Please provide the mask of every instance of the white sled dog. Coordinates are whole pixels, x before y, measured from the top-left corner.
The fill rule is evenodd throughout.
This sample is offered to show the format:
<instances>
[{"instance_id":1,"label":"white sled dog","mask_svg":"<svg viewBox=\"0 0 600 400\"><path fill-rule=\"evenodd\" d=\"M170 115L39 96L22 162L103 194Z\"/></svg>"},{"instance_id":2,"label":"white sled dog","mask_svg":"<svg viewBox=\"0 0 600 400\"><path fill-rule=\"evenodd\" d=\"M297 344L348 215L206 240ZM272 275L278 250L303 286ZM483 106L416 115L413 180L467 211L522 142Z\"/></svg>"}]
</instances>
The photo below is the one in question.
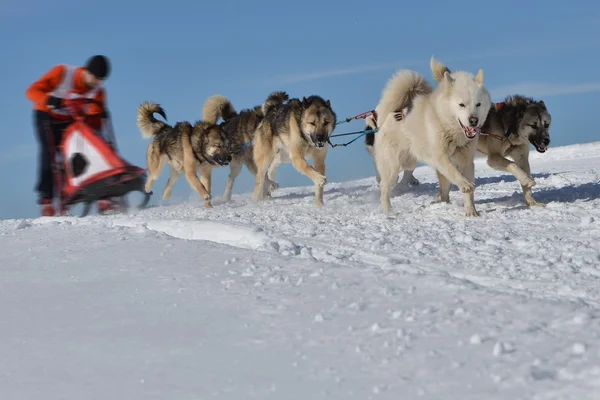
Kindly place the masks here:
<instances>
[{"instance_id":1,"label":"white sled dog","mask_svg":"<svg viewBox=\"0 0 600 400\"><path fill-rule=\"evenodd\" d=\"M474 204L474 160L478 137L491 105L491 97L484 85L484 72L480 69L476 75L462 71L456 71L451 75L446 72L434 90L422 75L412 70L398 70L388 82L382 94L382 101L394 101L395 108L403 111L389 114L379 123L380 130L375 134L373 148L375 164L381 179L380 188L382 208L385 213L391 213L390 191L394 188L400 171L414 170L419 160L436 169L440 187L437 202L449 202L449 193L451 184L455 184L464 194L464 208L466 216L479 216ZM432 56L431 63L436 62Z\"/></svg>"}]
</instances>

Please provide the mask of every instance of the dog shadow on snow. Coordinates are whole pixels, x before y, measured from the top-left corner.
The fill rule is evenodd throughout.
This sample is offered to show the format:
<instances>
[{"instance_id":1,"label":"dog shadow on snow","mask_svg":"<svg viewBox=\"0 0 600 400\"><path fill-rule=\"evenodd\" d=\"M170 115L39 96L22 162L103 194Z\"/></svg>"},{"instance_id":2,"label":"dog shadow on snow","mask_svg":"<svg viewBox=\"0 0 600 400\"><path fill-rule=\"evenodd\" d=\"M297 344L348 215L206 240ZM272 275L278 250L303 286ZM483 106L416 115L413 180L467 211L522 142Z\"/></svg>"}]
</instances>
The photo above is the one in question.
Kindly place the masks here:
<instances>
[{"instance_id":1,"label":"dog shadow on snow","mask_svg":"<svg viewBox=\"0 0 600 400\"><path fill-rule=\"evenodd\" d=\"M576 185L571 185L559 188L553 188L545 189L533 187L532 189L535 200L542 203L549 203L553 202L562 203L570 203L578 201L591 201L600 198L600 182L590 182L582 184ZM477 201L477 203L497 203L510 202L515 199L515 194L505 196ZM516 190L515 190L517 198L521 201L523 196L520 187Z\"/></svg>"},{"instance_id":2,"label":"dog shadow on snow","mask_svg":"<svg viewBox=\"0 0 600 400\"><path fill-rule=\"evenodd\" d=\"M543 203L558 202L574 202L580 200L592 200L600 198L600 182L591 182L583 184L568 186L560 188L541 188L537 185L532 188L535 200ZM478 204L511 202L516 200L522 201L522 190L516 178L510 173L505 175L475 178L475 182L477 186L502 183L510 183L514 185L514 190L512 194L488 199L475 200ZM344 196L372 199L375 203L379 201L379 188L376 182L352 187L337 187L329 189L325 188L324 195L329 196L329 200ZM397 186L392 193L392 197L398 197L408 194L437 196L439 186L437 181L433 182L420 182L417 186L405 187ZM315 196L313 191L302 193L287 193L278 197L274 192L274 199L281 200L295 200ZM533 173L532 179L544 179L561 174L541 173ZM450 191L458 193L458 188L453 184Z\"/></svg>"},{"instance_id":3,"label":"dog shadow on snow","mask_svg":"<svg viewBox=\"0 0 600 400\"><path fill-rule=\"evenodd\" d=\"M341 187L329 188L325 187L323 193L325 195L330 195L332 194L342 196L354 196L363 194L373 190L372 189L377 185L369 184L358 185L360 186L348 187ZM310 191L303 193L288 193L280 195L277 195L277 190L273 192L273 200L296 200L306 198L314 198L314 191Z\"/></svg>"}]
</instances>

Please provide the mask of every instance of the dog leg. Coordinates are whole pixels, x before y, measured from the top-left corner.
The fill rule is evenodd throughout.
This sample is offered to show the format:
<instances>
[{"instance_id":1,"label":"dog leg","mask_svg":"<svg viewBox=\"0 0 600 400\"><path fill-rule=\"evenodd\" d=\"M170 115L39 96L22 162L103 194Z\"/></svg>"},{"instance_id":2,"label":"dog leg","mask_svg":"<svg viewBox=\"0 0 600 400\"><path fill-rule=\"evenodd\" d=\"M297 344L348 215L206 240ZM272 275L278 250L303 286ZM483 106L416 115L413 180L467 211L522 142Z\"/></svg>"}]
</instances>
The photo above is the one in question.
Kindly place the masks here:
<instances>
[{"instance_id":1,"label":"dog leg","mask_svg":"<svg viewBox=\"0 0 600 400\"><path fill-rule=\"evenodd\" d=\"M375 159L374 150L372 146L367 146L367 150L372 159L373 164L375 172L375 176L377 184L379 185L381 181L381 177L377 168L377 165Z\"/></svg>"},{"instance_id":2,"label":"dog leg","mask_svg":"<svg viewBox=\"0 0 600 400\"><path fill-rule=\"evenodd\" d=\"M275 181L276 171L277 167L281 164L281 152L277 152L268 170L267 176L268 176L269 189L269 193L279 188L279 183L278 185Z\"/></svg>"},{"instance_id":3,"label":"dog leg","mask_svg":"<svg viewBox=\"0 0 600 400\"><path fill-rule=\"evenodd\" d=\"M246 166L248 170L255 178L256 179L258 173L256 163L255 165L254 160L250 161L246 161ZM270 190L263 190L263 196L265 196L265 198L270 199L270 194L271 194ZM271 187L270 185L271 183L268 178L265 178L265 179L269 185L269 187ZM263 185L264 189L265 185Z\"/></svg>"},{"instance_id":4,"label":"dog leg","mask_svg":"<svg viewBox=\"0 0 600 400\"><path fill-rule=\"evenodd\" d=\"M487 165L496 170L512 173L511 174L518 180L522 186L531 187L535 186L535 181L517 164L507 159L501 155L496 153L492 153L488 155Z\"/></svg>"},{"instance_id":5,"label":"dog leg","mask_svg":"<svg viewBox=\"0 0 600 400\"><path fill-rule=\"evenodd\" d=\"M291 158L292 164L296 170L310 178L316 186L324 186L327 180L325 176L317 171L304 159L303 155L297 146L292 145L291 152Z\"/></svg>"},{"instance_id":6,"label":"dog leg","mask_svg":"<svg viewBox=\"0 0 600 400\"><path fill-rule=\"evenodd\" d=\"M266 182L268 179L267 175L271 160L270 158L266 158L261 160L257 165L256 181L253 196L254 201L265 200L267 197Z\"/></svg>"},{"instance_id":7,"label":"dog leg","mask_svg":"<svg viewBox=\"0 0 600 400\"><path fill-rule=\"evenodd\" d=\"M437 178L438 176L439 186L438 197L436 202L441 202L450 203L449 193L451 187L451 183L446 176L439 172L441 171L436 170Z\"/></svg>"},{"instance_id":8,"label":"dog leg","mask_svg":"<svg viewBox=\"0 0 600 400\"><path fill-rule=\"evenodd\" d=\"M185 175L186 179L192 188L203 198L204 202L205 208L212 208L211 199L211 195L207 191L205 187L198 178L196 171L192 162L184 162Z\"/></svg>"},{"instance_id":9,"label":"dog leg","mask_svg":"<svg viewBox=\"0 0 600 400\"><path fill-rule=\"evenodd\" d=\"M464 193L468 193L473 192L475 188L475 184L473 180L469 180L451 161L446 151L436 152L436 153L429 163L432 167L439 171L454 184Z\"/></svg>"},{"instance_id":10,"label":"dog leg","mask_svg":"<svg viewBox=\"0 0 600 400\"><path fill-rule=\"evenodd\" d=\"M212 166L201 166L200 169L201 173L200 180L202 184L205 188L209 195L210 196L212 197L211 192L211 191Z\"/></svg>"},{"instance_id":11,"label":"dog leg","mask_svg":"<svg viewBox=\"0 0 600 400\"><path fill-rule=\"evenodd\" d=\"M463 154L458 154L457 161L458 167L460 171L465 177L469 182L474 182L475 173L474 164L474 146L463 150ZM464 205L465 215L468 217L475 217L479 216L479 214L475 207L474 202L474 190L470 190L472 191L464 192Z\"/></svg>"},{"instance_id":12,"label":"dog leg","mask_svg":"<svg viewBox=\"0 0 600 400\"><path fill-rule=\"evenodd\" d=\"M230 171L226 185L225 191L223 197L225 202L231 201L232 191L235 179L240 175L242 167L242 163L237 160L233 160L230 164Z\"/></svg>"},{"instance_id":13,"label":"dog leg","mask_svg":"<svg viewBox=\"0 0 600 400\"><path fill-rule=\"evenodd\" d=\"M380 178L379 186L380 188L380 198L382 209L385 214L389 214L393 211L390 198L392 192L396 186L399 173L401 169L401 161L397 154L394 158L393 154L379 154L379 156L375 158L376 167L379 172ZM392 149L386 149L386 153L392 153ZM387 160L381 157L387 157Z\"/></svg>"},{"instance_id":14,"label":"dog leg","mask_svg":"<svg viewBox=\"0 0 600 400\"><path fill-rule=\"evenodd\" d=\"M172 189L175 183L179 178L181 174L172 167L170 169L170 175L167 182L162 198L163 200L167 200L171 197Z\"/></svg>"},{"instance_id":15,"label":"dog leg","mask_svg":"<svg viewBox=\"0 0 600 400\"><path fill-rule=\"evenodd\" d=\"M403 175L399 183L400 186L404 188L417 185L420 183L414 176L413 174L413 170L407 169L403 171Z\"/></svg>"},{"instance_id":16,"label":"dog leg","mask_svg":"<svg viewBox=\"0 0 600 400\"><path fill-rule=\"evenodd\" d=\"M149 194L152 190L154 181L159 178L166 163L166 160L161 155L158 148L153 143L148 147L147 154L148 172L148 176L145 185L145 192Z\"/></svg>"},{"instance_id":17,"label":"dog leg","mask_svg":"<svg viewBox=\"0 0 600 400\"><path fill-rule=\"evenodd\" d=\"M536 201L533 197L532 193L531 186L521 185L524 195L525 201L528 206L540 206L545 207L547 204ZM530 166L528 158L528 154L526 154L514 159L517 166L521 168L529 177L531 173Z\"/></svg>"},{"instance_id":18,"label":"dog leg","mask_svg":"<svg viewBox=\"0 0 600 400\"><path fill-rule=\"evenodd\" d=\"M410 170L405 170L403 176L402 181L408 181L408 185L411 186L416 186L420 184L420 182L414 175L414 169Z\"/></svg>"},{"instance_id":19,"label":"dog leg","mask_svg":"<svg viewBox=\"0 0 600 400\"><path fill-rule=\"evenodd\" d=\"M203 198L204 202L205 208L212 208L211 199L210 195L202 184L193 170L187 170L185 173L185 177L192 188Z\"/></svg>"},{"instance_id":20,"label":"dog leg","mask_svg":"<svg viewBox=\"0 0 600 400\"><path fill-rule=\"evenodd\" d=\"M273 155L271 154L266 154L260 158L256 164L257 171L256 174L256 181L253 196L254 201L265 200L266 184L268 170L272 161Z\"/></svg>"},{"instance_id":21,"label":"dog leg","mask_svg":"<svg viewBox=\"0 0 600 400\"><path fill-rule=\"evenodd\" d=\"M327 153L327 150L313 150L312 157L314 162L315 170L323 176L326 176L326 168L325 161ZM315 206L320 208L324 205L323 198L323 189L324 189L322 185L315 184Z\"/></svg>"}]
</instances>

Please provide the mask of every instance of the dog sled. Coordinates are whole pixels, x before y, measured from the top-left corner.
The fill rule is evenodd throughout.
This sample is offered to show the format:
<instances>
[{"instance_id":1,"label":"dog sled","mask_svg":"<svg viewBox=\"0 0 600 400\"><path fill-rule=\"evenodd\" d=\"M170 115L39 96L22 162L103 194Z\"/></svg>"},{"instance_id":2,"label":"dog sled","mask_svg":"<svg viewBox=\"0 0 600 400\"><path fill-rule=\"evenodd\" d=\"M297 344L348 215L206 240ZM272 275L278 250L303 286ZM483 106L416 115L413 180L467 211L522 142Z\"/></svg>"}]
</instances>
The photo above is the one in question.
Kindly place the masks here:
<instances>
[{"instance_id":1,"label":"dog sled","mask_svg":"<svg viewBox=\"0 0 600 400\"><path fill-rule=\"evenodd\" d=\"M109 115L104 115L103 133L110 136L110 143L102 136L102 132L96 133L87 121L88 116L85 111L85 106L96 102L90 98L65 98L64 104L74 120L66 127L61 136L61 141L54 148L53 167L54 183L58 193L59 204L58 215L67 215L67 211L77 204L83 204L83 210L79 217L87 216L93 204L102 200L112 201L120 197L119 208L123 212L127 207L126 195L132 192L141 192L144 196L142 202L135 208L142 209L146 207L153 192L145 193L146 170L130 164L119 155L116 149L116 144Z\"/></svg>"}]
</instances>

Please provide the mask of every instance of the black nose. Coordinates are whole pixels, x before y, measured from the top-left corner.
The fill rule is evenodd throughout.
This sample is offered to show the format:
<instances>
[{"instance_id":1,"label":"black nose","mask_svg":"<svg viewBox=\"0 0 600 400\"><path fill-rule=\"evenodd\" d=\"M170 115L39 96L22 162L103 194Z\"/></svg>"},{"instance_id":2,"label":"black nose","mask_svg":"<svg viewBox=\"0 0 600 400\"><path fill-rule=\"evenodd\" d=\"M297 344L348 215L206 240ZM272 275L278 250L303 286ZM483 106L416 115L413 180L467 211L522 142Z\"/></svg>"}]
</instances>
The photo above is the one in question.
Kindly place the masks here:
<instances>
[{"instance_id":1,"label":"black nose","mask_svg":"<svg viewBox=\"0 0 600 400\"><path fill-rule=\"evenodd\" d=\"M326 140L326 135L324 134L318 134L317 137L317 141L321 142L325 142Z\"/></svg>"},{"instance_id":2,"label":"black nose","mask_svg":"<svg viewBox=\"0 0 600 400\"><path fill-rule=\"evenodd\" d=\"M551 140L547 137L544 137L542 140L542 144L546 146L549 145L550 141Z\"/></svg>"},{"instance_id":3,"label":"black nose","mask_svg":"<svg viewBox=\"0 0 600 400\"><path fill-rule=\"evenodd\" d=\"M476 127L478 124L478 118L474 116L473 116L469 118L469 123L471 127Z\"/></svg>"}]
</instances>

